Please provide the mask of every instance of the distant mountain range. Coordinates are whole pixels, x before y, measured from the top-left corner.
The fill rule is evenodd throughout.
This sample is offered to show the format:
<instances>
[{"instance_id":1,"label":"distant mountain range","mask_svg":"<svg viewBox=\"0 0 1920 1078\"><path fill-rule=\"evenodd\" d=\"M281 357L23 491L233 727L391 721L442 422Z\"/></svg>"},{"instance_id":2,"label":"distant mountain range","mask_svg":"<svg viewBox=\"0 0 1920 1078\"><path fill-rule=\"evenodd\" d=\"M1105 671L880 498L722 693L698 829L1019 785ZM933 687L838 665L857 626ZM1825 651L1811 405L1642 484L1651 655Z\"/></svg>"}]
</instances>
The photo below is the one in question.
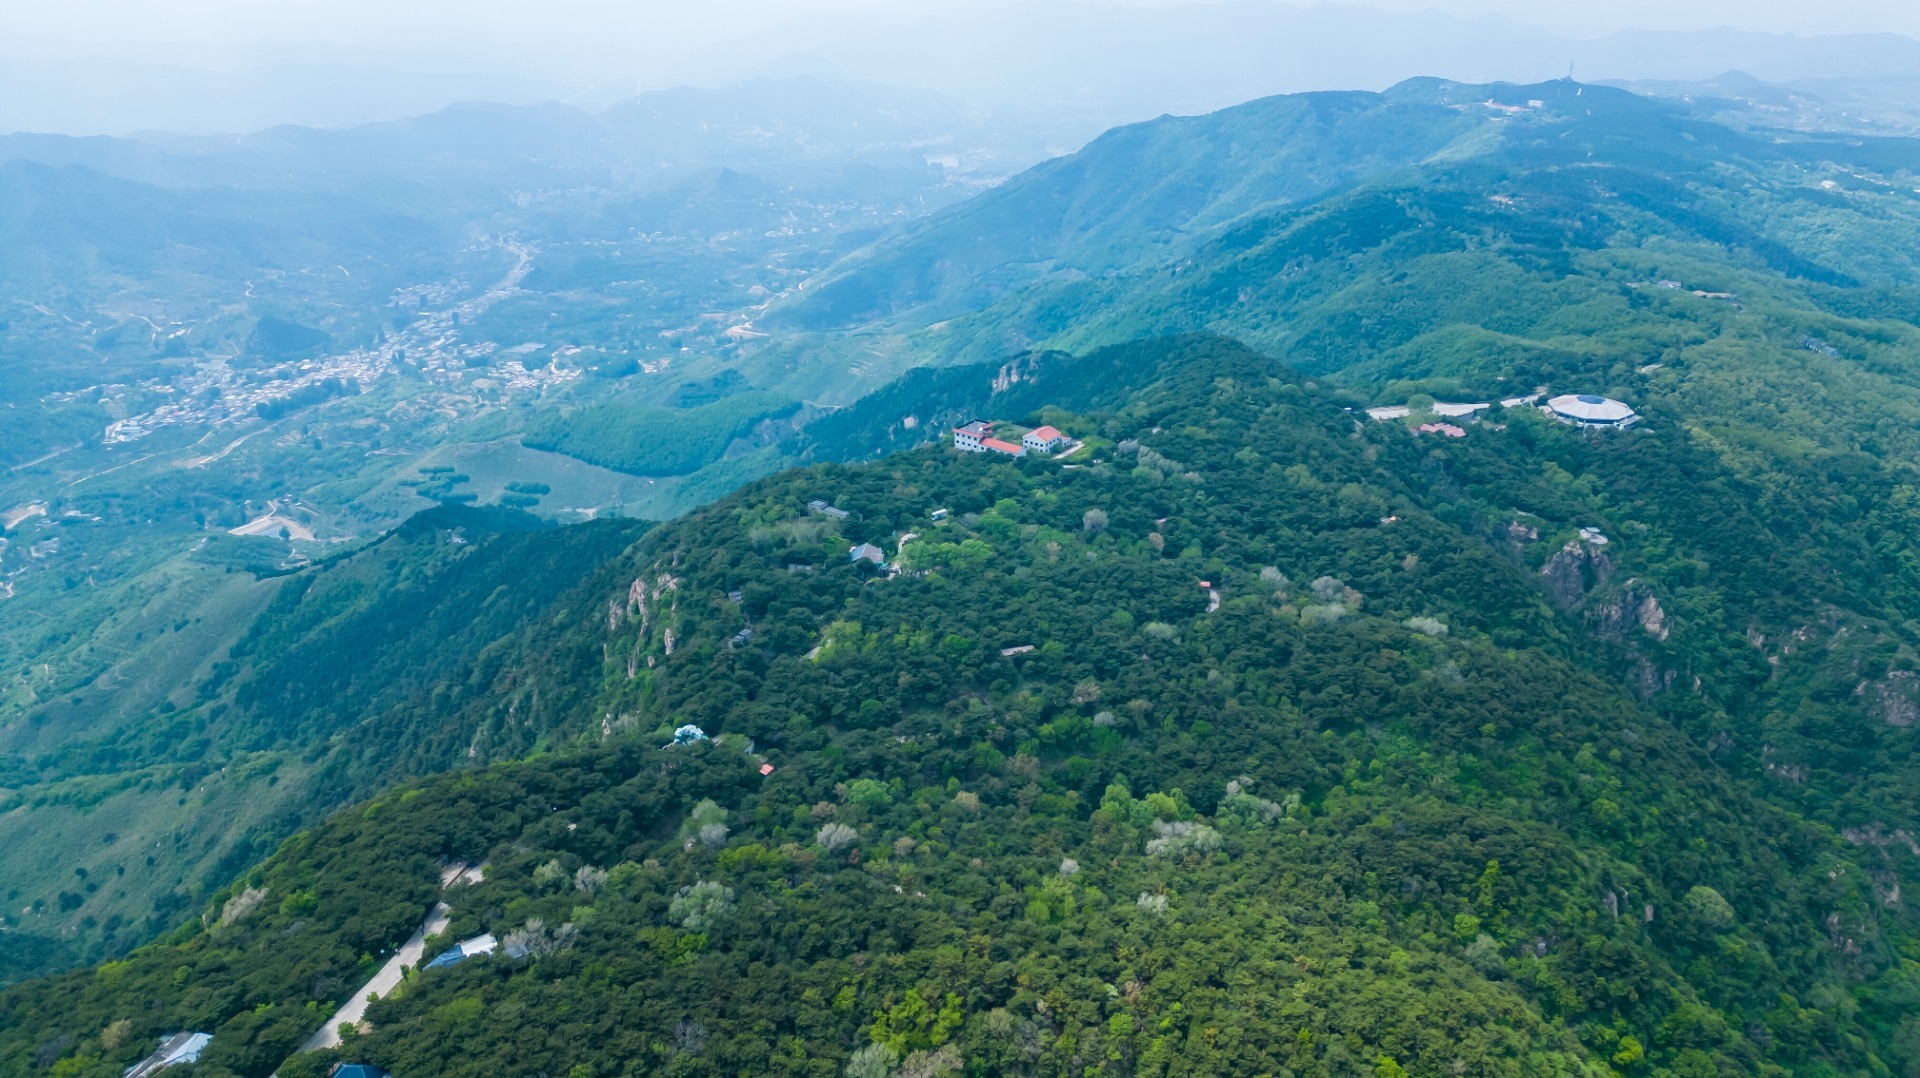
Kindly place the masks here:
<instances>
[{"instance_id":1,"label":"distant mountain range","mask_svg":"<svg viewBox=\"0 0 1920 1078\"><path fill-rule=\"evenodd\" d=\"M1595 39L1570 38L1496 17L1463 19L1435 12L1389 12L1348 5L1297 6L1260 0L1150 8L1037 0L962 17L912 19L875 25L871 17L809 18L727 45L701 61L715 71L800 71L925 88L978 98L1038 101L1101 113L1110 124L1173 112L1206 112L1265 95L1322 89L1382 89L1416 75L1434 75L1466 82L1531 82L1573 74L1586 79L1706 79L1736 68L1768 81L1826 77L1855 79L1902 75L1920 67L1920 43L1898 35L1791 36L1724 29L1687 32L1626 31Z\"/></svg>"},{"instance_id":2,"label":"distant mountain range","mask_svg":"<svg viewBox=\"0 0 1920 1078\"><path fill-rule=\"evenodd\" d=\"M1100 130L1083 121L1036 117L1016 123L942 94L794 77L748 79L703 89L681 88L647 92L588 110L552 101L517 104L474 102L450 104L422 114L335 128L284 123L238 135L147 134L116 138L24 133L0 136L0 161L19 159L54 165L76 164L133 180L165 186L263 187L331 191L390 202L404 202L431 188L437 201L454 189L486 201L506 191L551 184L648 187L702 168L776 166L787 183L850 168L927 170L930 157L959 171L980 167L998 179L1050 154L1072 149Z\"/></svg>"},{"instance_id":3,"label":"distant mountain range","mask_svg":"<svg viewBox=\"0 0 1920 1078\"><path fill-rule=\"evenodd\" d=\"M1232 332L1310 370L1355 373L1376 350L1408 347L1427 318L1484 322L1499 302L1473 289L1524 264L1526 273L1614 275L1566 259L1656 237L1663 258L1706 258L1716 278L1757 271L1790 286L1894 287L1913 278L1914 261L1901 240L1912 198L1894 178L1920 167L1920 142L1736 129L1709 119L1714 109L1575 82L1473 85L1418 78L1383 93L1333 92L1267 98L1197 118L1168 117L1111 131L1076 154L1048 161L991 191L887 235L771 307L757 326L819 335L787 339L753 362L786 391L815 398L845 384L845 365L857 363L869 378L929 361L978 360L1025 347L1078 348L1170 332ZM1333 301L1341 325L1315 326L1338 290L1353 289L1372 281L1370 296ZM1418 306L1420 318L1345 308L1352 303ZM1884 200L1889 232L1862 226ZM1709 196L1735 177L1745 188L1740 198ZM1845 242L1824 232L1844 219Z\"/></svg>"},{"instance_id":4,"label":"distant mountain range","mask_svg":"<svg viewBox=\"0 0 1920 1078\"><path fill-rule=\"evenodd\" d=\"M19 54L0 61L0 129L110 134L146 130L204 133L252 131L284 123L336 126L421 114L464 99L526 104L553 99L596 110L631 96L635 87L715 86L755 77L811 76L932 91L1035 114L1068 114L1103 127L1169 112L1200 113L1269 94L1318 89L1380 89L1418 74L1470 81L1534 81L1574 73L1584 79L1701 80L1739 69L1766 81L1892 78L1920 68L1920 42L1892 34L1801 37L1721 29L1690 32L1627 31L1595 39L1571 38L1499 18L1464 19L1431 12L1389 12L1349 5L1298 6L1259 0L1163 7L1037 0L962 16L810 15L687 54L612 34L599 41L568 42L563 55L550 43L520 41L466 51L279 46L195 62L122 57L46 59Z\"/></svg>"}]
</instances>

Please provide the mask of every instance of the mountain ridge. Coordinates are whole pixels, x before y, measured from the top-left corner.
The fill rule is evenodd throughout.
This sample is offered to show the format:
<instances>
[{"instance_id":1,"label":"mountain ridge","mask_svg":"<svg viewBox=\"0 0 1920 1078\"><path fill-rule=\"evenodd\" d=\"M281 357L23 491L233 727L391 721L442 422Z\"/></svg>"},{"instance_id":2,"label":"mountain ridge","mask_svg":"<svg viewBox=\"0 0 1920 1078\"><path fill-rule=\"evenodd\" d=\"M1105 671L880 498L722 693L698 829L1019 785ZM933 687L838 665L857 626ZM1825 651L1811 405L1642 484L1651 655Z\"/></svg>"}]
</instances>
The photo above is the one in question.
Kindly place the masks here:
<instances>
[{"instance_id":1,"label":"mountain ridge","mask_svg":"<svg viewBox=\"0 0 1920 1078\"><path fill-rule=\"evenodd\" d=\"M1061 417L1095 447L1079 468L922 449L876 461L782 473L655 531L626 553L587 612L602 642L602 744L426 781L335 816L213 900L207 919L113 967L0 993L10 1059L66 1029L75 1074L119 1065L96 1031L129 1013L136 1029L210 1028L206 1073L314 1075L349 1057L401 1069L594 1066L611 1055L699 1072L780 1069L797 1060L1064 1070L1097 1058L1125 1071L1372 1068L1605 1075L1610 1064L1820 1073L1868 1069L1897 1024L1908 916L1874 890L1875 852L1794 817L1723 773L1706 748L1605 676L1584 621L1554 609L1532 564L1602 502L1539 478L1528 484L1541 544L1520 543L1470 490L1557 458L1591 484L1632 459L1659 460L1685 429L1656 413L1645 430L1595 438L1521 409L1440 444L1352 414L1267 358L1226 341L1148 341L1080 360L1147 376L1109 411ZM398 941L437 897L455 906L442 945L485 930L528 950L449 971L415 971L341 1049L282 1061L381 949ZM876 579L846 561L846 543L923 532L897 555L905 574ZM1611 525L1619 564L1658 563L1664 536ZM482 882L436 893L436 858L488 865ZM482 1019L553 1007L571 1016L540 1034ZM806 512L807 497L828 497L851 514L843 525ZM710 740L660 748L690 722ZM1266 1014L1276 986L1297 1005ZM1677 641L1698 615L1673 613Z\"/></svg>"}]
</instances>

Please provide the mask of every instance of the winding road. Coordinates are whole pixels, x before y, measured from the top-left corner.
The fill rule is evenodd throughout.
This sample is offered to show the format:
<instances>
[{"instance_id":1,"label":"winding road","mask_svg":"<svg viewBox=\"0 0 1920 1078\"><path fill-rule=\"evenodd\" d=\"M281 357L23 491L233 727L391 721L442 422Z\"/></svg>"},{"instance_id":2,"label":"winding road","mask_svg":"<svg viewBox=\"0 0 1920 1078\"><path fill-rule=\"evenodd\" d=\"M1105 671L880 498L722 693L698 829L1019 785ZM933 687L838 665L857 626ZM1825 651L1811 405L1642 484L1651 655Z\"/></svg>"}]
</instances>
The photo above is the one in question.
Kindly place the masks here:
<instances>
[{"instance_id":1,"label":"winding road","mask_svg":"<svg viewBox=\"0 0 1920 1078\"><path fill-rule=\"evenodd\" d=\"M366 985L301 1046L301 1052L337 1047L342 1042L338 1030L342 1024L359 1024L372 1000L391 991L401 983L406 967L420 965L426 938L445 930L450 920L450 906L444 902L438 902L427 919Z\"/></svg>"},{"instance_id":2,"label":"winding road","mask_svg":"<svg viewBox=\"0 0 1920 1078\"><path fill-rule=\"evenodd\" d=\"M379 971L318 1030L299 1048L301 1052L320 1050L338 1046L342 1042L337 1029L343 1024L359 1024L373 999L387 994L400 984L407 967L417 967L423 958L426 939L445 930L450 921L451 907L444 901L435 904L425 921ZM484 878L486 865L471 866L464 863L456 863L443 869L441 879L443 891L457 882L478 883Z\"/></svg>"}]
</instances>

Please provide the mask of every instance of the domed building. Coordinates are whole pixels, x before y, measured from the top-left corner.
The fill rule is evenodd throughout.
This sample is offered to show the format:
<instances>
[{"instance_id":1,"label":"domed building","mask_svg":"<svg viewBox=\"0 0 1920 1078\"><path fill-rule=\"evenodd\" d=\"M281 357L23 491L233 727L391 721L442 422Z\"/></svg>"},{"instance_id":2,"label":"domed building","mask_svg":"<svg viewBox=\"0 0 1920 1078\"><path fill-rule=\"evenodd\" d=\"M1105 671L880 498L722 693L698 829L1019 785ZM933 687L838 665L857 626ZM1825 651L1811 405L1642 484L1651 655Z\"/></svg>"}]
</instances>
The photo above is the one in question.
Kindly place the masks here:
<instances>
[{"instance_id":1,"label":"domed building","mask_svg":"<svg viewBox=\"0 0 1920 1078\"><path fill-rule=\"evenodd\" d=\"M1623 428L1633 425L1639 418L1638 414L1625 403L1602 396L1590 394L1569 394L1551 398L1545 405L1546 411L1556 419L1582 427Z\"/></svg>"}]
</instances>

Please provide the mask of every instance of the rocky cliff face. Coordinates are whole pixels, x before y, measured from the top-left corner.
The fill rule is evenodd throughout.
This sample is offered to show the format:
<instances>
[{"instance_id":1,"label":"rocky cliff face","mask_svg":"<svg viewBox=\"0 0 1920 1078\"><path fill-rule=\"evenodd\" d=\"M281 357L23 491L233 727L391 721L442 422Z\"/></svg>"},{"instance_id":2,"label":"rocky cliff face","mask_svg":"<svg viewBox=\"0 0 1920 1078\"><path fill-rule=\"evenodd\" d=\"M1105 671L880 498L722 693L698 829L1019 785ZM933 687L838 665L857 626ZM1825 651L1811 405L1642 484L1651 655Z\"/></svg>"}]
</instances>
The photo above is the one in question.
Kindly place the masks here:
<instances>
[{"instance_id":1,"label":"rocky cliff face","mask_svg":"<svg viewBox=\"0 0 1920 1078\"><path fill-rule=\"evenodd\" d=\"M1671 631L1666 614L1649 584L1638 579L1629 579L1617 592L1591 606L1588 612L1589 619L1600 636L1616 643L1627 643L1636 628L1647 636L1665 642Z\"/></svg>"},{"instance_id":2,"label":"rocky cliff face","mask_svg":"<svg viewBox=\"0 0 1920 1078\"><path fill-rule=\"evenodd\" d=\"M1591 603L1586 611L1587 620L1598 637L1620 647L1630 661L1626 681L1642 700L1672 688L1679 671L1662 666L1643 646L1650 641L1665 642L1672 631L1667 616L1650 584L1638 579L1630 579L1608 595Z\"/></svg>"},{"instance_id":3,"label":"rocky cliff face","mask_svg":"<svg viewBox=\"0 0 1920 1078\"><path fill-rule=\"evenodd\" d=\"M1619 647L1628 661L1626 681L1642 700L1672 688L1678 671L1662 667L1642 646L1650 641L1665 642L1672 632L1670 621L1650 583L1634 578L1594 599L1615 571L1603 544L1580 539L1568 543L1542 567L1543 584L1551 602L1565 611L1585 605L1584 618L1597 637Z\"/></svg>"},{"instance_id":4,"label":"rocky cliff face","mask_svg":"<svg viewBox=\"0 0 1920 1078\"><path fill-rule=\"evenodd\" d=\"M1610 578L1613 566L1604 549L1575 539L1551 557L1541 571L1550 600L1561 609L1568 609L1580 603L1589 592Z\"/></svg>"},{"instance_id":5,"label":"rocky cliff face","mask_svg":"<svg viewBox=\"0 0 1920 1078\"><path fill-rule=\"evenodd\" d=\"M1905 728L1920 722L1920 676L1912 671L1895 671L1880 679L1862 682L1855 690L1855 696L1864 699L1869 713L1873 718L1890 726Z\"/></svg>"}]
</instances>

